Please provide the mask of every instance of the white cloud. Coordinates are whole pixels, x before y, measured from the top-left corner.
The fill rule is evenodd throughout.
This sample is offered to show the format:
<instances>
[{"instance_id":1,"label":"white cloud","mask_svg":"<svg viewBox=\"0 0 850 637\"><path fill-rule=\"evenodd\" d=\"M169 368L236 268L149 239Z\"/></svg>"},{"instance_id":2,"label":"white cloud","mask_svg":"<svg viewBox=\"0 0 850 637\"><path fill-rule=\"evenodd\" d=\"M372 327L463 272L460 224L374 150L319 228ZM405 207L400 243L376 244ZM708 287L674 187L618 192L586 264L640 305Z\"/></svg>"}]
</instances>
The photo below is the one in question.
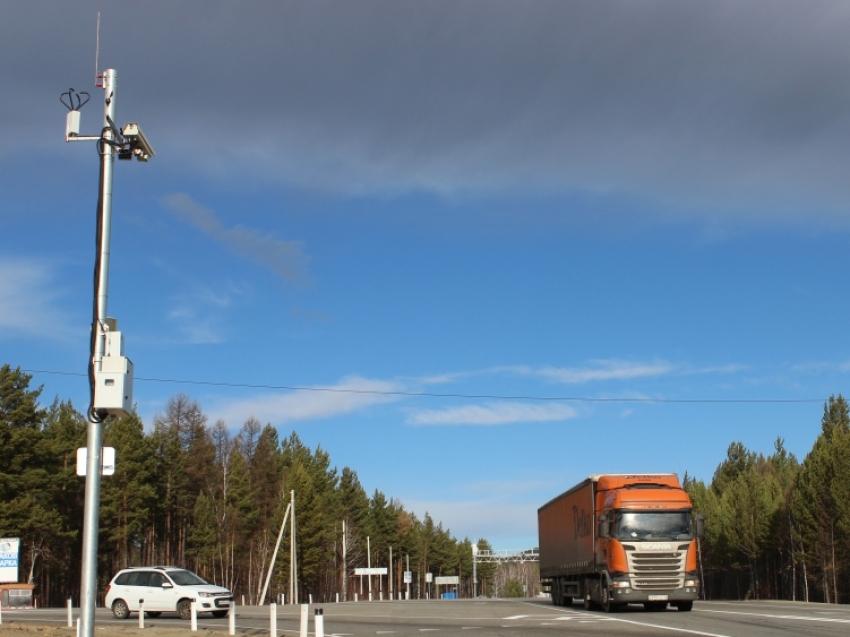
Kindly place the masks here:
<instances>
[{"instance_id":1,"label":"white cloud","mask_svg":"<svg viewBox=\"0 0 850 637\"><path fill-rule=\"evenodd\" d=\"M295 241L282 241L243 226L225 227L217 217L213 211L198 205L188 194L174 194L166 197L165 202L170 211L217 241L231 252L249 260L267 269L283 279L295 283L304 282L304 264L306 259L300 243Z\"/></svg>"},{"instance_id":2,"label":"white cloud","mask_svg":"<svg viewBox=\"0 0 850 637\"><path fill-rule=\"evenodd\" d=\"M241 423L252 415L262 422L269 422L276 426L288 422L325 419L362 410L370 406L395 401L401 397L372 392L388 392L401 390L394 382L352 376L344 379L335 385L323 387L334 391L301 390L270 394L229 402L212 409L212 422L220 418L229 423Z\"/></svg>"},{"instance_id":3,"label":"white cloud","mask_svg":"<svg viewBox=\"0 0 850 637\"><path fill-rule=\"evenodd\" d=\"M531 372L541 376L563 383L575 384L601 380L628 380L634 378L644 378L652 376L661 376L671 373L674 369L670 363L663 362L647 363L635 363L627 361L609 360L602 361L592 361L593 365L585 368L569 367L545 367Z\"/></svg>"},{"instance_id":4,"label":"white cloud","mask_svg":"<svg viewBox=\"0 0 850 637\"><path fill-rule=\"evenodd\" d=\"M412 500L403 499L404 508L415 513L420 520L426 512L437 522L441 522L457 538L469 537L473 542L483 537L489 540L496 550L522 550L537 547L537 520L536 511L541 502L530 499L526 502L509 502L501 499L495 500L471 500L454 502L440 501Z\"/></svg>"},{"instance_id":5,"label":"white cloud","mask_svg":"<svg viewBox=\"0 0 850 637\"><path fill-rule=\"evenodd\" d=\"M74 331L65 313L56 306L62 294L55 286L53 269L48 263L31 259L0 259L0 329L5 335L22 334L44 336L60 339L70 336Z\"/></svg>"},{"instance_id":6,"label":"white cloud","mask_svg":"<svg viewBox=\"0 0 850 637\"><path fill-rule=\"evenodd\" d=\"M407 419L408 423L420 425L480 425L489 426L519 423L563 421L576 417L576 412L572 407L562 404L530 404L510 402L502 402L483 405L466 405L438 410L421 410L413 412Z\"/></svg>"}]
</instances>

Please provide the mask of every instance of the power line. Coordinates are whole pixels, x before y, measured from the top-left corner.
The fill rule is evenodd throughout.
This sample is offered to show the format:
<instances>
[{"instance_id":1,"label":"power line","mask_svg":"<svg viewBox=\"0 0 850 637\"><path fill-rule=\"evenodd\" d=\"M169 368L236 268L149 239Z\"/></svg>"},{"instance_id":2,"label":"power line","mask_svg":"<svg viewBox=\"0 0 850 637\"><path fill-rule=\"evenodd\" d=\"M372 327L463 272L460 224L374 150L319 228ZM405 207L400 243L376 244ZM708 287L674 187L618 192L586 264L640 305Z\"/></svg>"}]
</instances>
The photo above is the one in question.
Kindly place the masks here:
<instances>
[{"instance_id":1,"label":"power line","mask_svg":"<svg viewBox=\"0 0 850 637\"><path fill-rule=\"evenodd\" d=\"M734 399L716 399L706 398L686 399L664 398L633 398L565 396L508 395L500 394L477 394L405 391L397 390L375 390L344 388L295 386L221 382L197 380L137 377L133 380L152 382L221 387L263 389L377 395L412 397L454 398L505 400L526 400L601 403L658 403L681 404L783 404L806 403L824 403L827 399L820 398L806 399L762 399L756 398ZM82 377L87 375L82 373L45 370L22 369L23 372Z\"/></svg>"}]
</instances>

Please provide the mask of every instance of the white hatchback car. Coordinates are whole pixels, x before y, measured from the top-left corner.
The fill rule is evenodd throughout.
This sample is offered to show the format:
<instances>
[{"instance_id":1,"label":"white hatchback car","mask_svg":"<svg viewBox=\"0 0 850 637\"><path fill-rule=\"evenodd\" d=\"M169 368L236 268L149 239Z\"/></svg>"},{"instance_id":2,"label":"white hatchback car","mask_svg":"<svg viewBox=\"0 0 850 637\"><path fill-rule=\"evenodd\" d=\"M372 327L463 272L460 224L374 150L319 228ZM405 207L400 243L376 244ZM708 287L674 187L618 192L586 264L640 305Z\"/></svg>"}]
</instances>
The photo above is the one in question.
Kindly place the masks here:
<instances>
[{"instance_id":1,"label":"white hatchback car","mask_svg":"<svg viewBox=\"0 0 850 637\"><path fill-rule=\"evenodd\" d=\"M191 614L191 601L196 601L196 613L210 613L216 617L225 617L233 603L233 594L228 589L210 584L191 571L172 566L157 566L153 567L134 567L120 570L105 589L105 605L112 610L115 617L125 619L133 612L138 613L143 604L145 614L155 618L163 612L177 612L182 619L189 619Z\"/></svg>"}]
</instances>

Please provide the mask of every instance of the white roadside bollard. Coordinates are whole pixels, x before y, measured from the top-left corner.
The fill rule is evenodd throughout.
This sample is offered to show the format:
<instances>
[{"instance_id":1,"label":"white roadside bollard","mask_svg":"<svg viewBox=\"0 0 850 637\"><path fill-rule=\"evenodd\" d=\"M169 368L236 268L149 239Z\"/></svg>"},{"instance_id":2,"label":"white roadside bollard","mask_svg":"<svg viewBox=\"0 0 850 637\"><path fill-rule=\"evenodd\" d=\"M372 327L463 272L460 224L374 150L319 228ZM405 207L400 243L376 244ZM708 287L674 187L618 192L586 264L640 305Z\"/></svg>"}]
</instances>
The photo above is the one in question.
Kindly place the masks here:
<instances>
[{"instance_id":1,"label":"white roadside bollard","mask_svg":"<svg viewBox=\"0 0 850 637\"><path fill-rule=\"evenodd\" d=\"M302 604L300 608L300 637L308 637L308 624L309 620L308 611L309 606L306 604Z\"/></svg>"},{"instance_id":2,"label":"white roadside bollard","mask_svg":"<svg viewBox=\"0 0 850 637\"><path fill-rule=\"evenodd\" d=\"M196 602L193 598L190 605L190 631L195 632L198 630L197 623L197 613Z\"/></svg>"},{"instance_id":3,"label":"white roadside bollard","mask_svg":"<svg viewBox=\"0 0 850 637\"><path fill-rule=\"evenodd\" d=\"M235 635L235 617L236 613L234 604L230 610L229 617L229 635Z\"/></svg>"},{"instance_id":4,"label":"white roadside bollard","mask_svg":"<svg viewBox=\"0 0 850 637\"><path fill-rule=\"evenodd\" d=\"M0 603L0 625L2 625L2 603Z\"/></svg>"},{"instance_id":5,"label":"white roadside bollard","mask_svg":"<svg viewBox=\"0 0 850 637\"><path fill-rule=\"evenodd\" d=\"M68 598L67 603L67 628L73 628L74 624L73 625L72 598Z\"/></svg>"},{"instance_id":6,"label":"white roadside bollard","mask_svg":"<svg viewBox=\"0 0 850 637\"><path fill-rule=\"evenodd\" d=\"M76 621L76 637L80 637L80 618L77 618Z\"/></svg>"},{"instance_id":7,"label":"white roadside bollard","mask_svg":"<svg viewBox=\"0 0 850 637\"><path fill-rule=\"evenodd\" d=\"M324 626L323 609L315 609L314 622L315 637L324 637Z\"/></svg>"},{"instance_id":8,"label":"white roadside bollard","mask_svg":"<svg viewBox=\"0 0 850 637\"><path fill-rule=\"evenodd\" d=\"M269 617L270 627L270 637L277 637L277 605L274 603L270 603L270 613Z\"/></svg>"},{"instance_id":9,"label":"white roadside bollard","mask_svg":"<svg viewBox=\"0 0 850 637\"><path fill-rule=\"evenodd\" d=\"M339 593L336 593L336 603L339 603Z\"/></svg>"},{"instance_id":10,"label":"white roadside bollard","mask_svg":"<svg viewBox=\"0 0 850 637\"><path fill-rule=\"evenodd\" d=\"M245 606L245 597L246 596L242 595L242 606Z\"/></svg>"},{"instance_id":11,"label":"white roadside bollard","mask_svg":"<svg viewBox=\"0 0 850 637\"><path fill-rule=\"evenodd\" d=\"M138 625L140 629L144 629L144 599L139 599L139 608Z\"/></svg>"},{"instance_id":12,"label":"white roadside bollard","mask_svg":"<svg viewBox=\"0 0 850 637\"><path fill-rule=\"evenodd\" d=\"M358 596L359 598L358 593L355 592L354 597L354 601L357 602L359 601Z\"/></svg>"},{"instance_id":13,"label":"white roadside bollard","mask_svg":"<svg viewBox=\"0 0 850 637\"><path fill-rule=\"evenodd\" d=\"M313 599L312 594L309 594L308 596L309 600L309 604L311 604L313 603Z\"/></svg>"}]
</instances>

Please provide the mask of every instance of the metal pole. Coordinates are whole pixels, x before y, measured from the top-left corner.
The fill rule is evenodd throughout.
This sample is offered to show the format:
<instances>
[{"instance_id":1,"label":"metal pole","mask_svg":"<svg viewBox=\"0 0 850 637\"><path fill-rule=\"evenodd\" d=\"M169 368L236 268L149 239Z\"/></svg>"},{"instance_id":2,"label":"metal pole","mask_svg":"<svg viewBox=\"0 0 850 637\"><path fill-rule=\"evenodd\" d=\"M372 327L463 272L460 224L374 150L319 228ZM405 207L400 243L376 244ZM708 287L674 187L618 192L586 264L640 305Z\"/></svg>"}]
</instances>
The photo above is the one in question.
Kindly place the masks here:
<instances>
[{"instance_id":1,"label":"metal pole","mask_svg":"<svg viewBox=\"0 0 850 637\"><path fill-rule=\"evenodd\" d=\"M473 544L472 550L473 556L473 598L477 598L477 560L478 548L477 544Z\"/></svg>"},{"instance_id":2,"label":"metal pole","mask_svg":"<svg viewBox=\"0 0 850 637\"><path fill-rule=\"evenodd\" d=\"M103 422L89 422L87 436L87 458L83 534L81 588L81 637L94 637L94 619L97 591L97 554L102 462ZM99 226L100 243L97 247L100 264L96 300L98 309L96 321L91 329L96 330L95 350L93 354L94 370L99 373L105 346L103 328L107 315L108 283L111 226L114 149L109 143L100 143L101 163ZM103 75L104 103L104 138L110 140L114 137L109 120L114 122L116 117L116 105L117 71L108 68ZM90 420L101 420L94 414L90 414Z\"/></svg>"},{"instance_id":3,"label":"metal pole","mask_svg":"<svg viewBox=\"0 0 850 637\"><path fill-rule=\"evenodd\" d=\"M392 548L390 545L389 550L389 566L388 575L389 593L390 599L392 599L393 593L393 573Z\"/></svg>"},{"instance_id":4,"label":"metal pole","mask_svg":"<svg viewBox=\"0 0 850 637\"><path fill-rule=\"evenodd\" d=\"M367 566L370 570L368 575L369 589L369 601L372 601L372 585L371 562L370 538L371 537L367 536Z\"/></svg>"},{"instance_id":5,"label":"metal pole","mask_svg":"<svg viewBox=\"0 0 850 637\"><path fill-rule=\"evenodd\" d=\"M406 595L408 601L410 598L410 581L406 581ZM409 554L406 554L406 567L407 565L406 571L410 573L409 560Z\"/></svg>"},{"instance_id":6,"label":"metal pole","mask_svg":"<svg viewBox=\"0 0 850 637\"><path fill-rule=\"evenodd\" d=\"M293 604L298 604L299 599L297 585L296 537L295 493L293 489L291 492L291 544L291 558L290 597Z\"/></svg>"}]
</instances>

